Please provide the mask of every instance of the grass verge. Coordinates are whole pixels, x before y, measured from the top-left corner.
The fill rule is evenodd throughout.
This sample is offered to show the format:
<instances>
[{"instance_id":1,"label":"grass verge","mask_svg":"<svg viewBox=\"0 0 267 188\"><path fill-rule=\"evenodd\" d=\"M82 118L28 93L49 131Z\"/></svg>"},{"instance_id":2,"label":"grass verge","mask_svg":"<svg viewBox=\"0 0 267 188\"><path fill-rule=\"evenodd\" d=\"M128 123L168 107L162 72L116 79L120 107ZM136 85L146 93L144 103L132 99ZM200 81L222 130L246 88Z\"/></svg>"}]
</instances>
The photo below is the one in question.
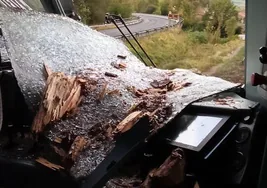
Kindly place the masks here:
<instances>
[{"instance_id":1,"label":"grass verge","mask_svg":"<svg viewBox=\"0 0 267 188\"><path fill-rule=\"evenodd\" d=\"M243 46L236 55L232 58L227 60L227 62L222 65L220 69L216 70L216 71L213 75L224 79L232 82L239 83L244 83L245 75L245 65L243 61L245 56L245 47Z\"/></svg>"},{"instance_id":2,"label":"grass verge","mask_svg":"<svg viewBox=\"0 0 267 188\"><path fill-rule=\"evenodd\" d=\"M244 73L241 62L244 55L241 48L245 42L237 38L233 39L229 41L225 40L218 44L214 44L208 43L207 37L204 32L199 32L195 33L182 31L178 29L173 29L166 31L162 32L150 35L150 36L139 38L138 40L154 62L156 63L159 68L168 69L180 68L191 69L197 69L202 72L206 72L219 65L223 66L218 70L214 70L212 74L213 75L231 80L233 75L232 76L234 70L234 75L238 73L243 75ZM146 56L139 50L138 50L142 57ZM133 49L127 44L131 51L134 53ZM224 75L223 71L228 71ZM228 72L232 75L227 76ZM239 80L238 78L233 80Z\"/></svg>"},{"instance_id":3,"label":"grass verge","mask_svg":"<svg viewBox=\"0 0 267 188\"><path fill-rule=\"evenodd\" d=\"M195 68L203 72L208 70L212 67L219 64L224 62L227 57L231 55L238 47L244 43L244 42L238 39L233 40L222 44L198 43L190 39L190 36L188 32L184 32L177 29L173 29L168 31L158 33L145 37L139 39L140 43L155 63L161 68L165 69L184 68L188 69ZM139 50L138 50L141 55L145 57L143 53Z\"/></svg>"}]
</instances>

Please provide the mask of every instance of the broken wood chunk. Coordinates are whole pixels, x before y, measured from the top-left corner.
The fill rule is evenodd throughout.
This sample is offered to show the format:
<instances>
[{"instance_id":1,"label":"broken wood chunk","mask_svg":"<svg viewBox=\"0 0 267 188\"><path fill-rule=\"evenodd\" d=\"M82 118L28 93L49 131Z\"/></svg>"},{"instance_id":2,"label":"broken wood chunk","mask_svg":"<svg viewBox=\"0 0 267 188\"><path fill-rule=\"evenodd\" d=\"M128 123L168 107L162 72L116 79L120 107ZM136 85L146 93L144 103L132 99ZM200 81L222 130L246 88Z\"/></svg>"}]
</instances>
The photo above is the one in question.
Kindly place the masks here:
<instances>
[{"instance_id":1,"label":"broken wood chunk","mask_svg":"<svg viewBox=\"0 0 267 188\"><path fill-rule=\"evenodd\" d=\"M105 72L105 76L112 77L118 77L118 75L114 74L115 73Z\"/></svg>"},{"instance_id":2,"label":"broken wood chunk","mask_svg":"<svg viewBox=\"0 0 267 188\"><path fill-rule=\"evenodd\" d=\"M133 104L127 112L128 114L133 112L134 111L140 106L145 103L144 102L143 100L141 101L140 101L137 103Z\"/></svg>"},{"instance_id":3,"label":"broken wood chunk","mask_svg":"<svg viewBox=\"0 0 267 188\"><path fill-rule=\"evenodd\" d=\"M127 57L128 56L118 55L116 56L121 59L126 59Z\"/></svg>"},{"instance_id":4,"label":"broken wood chunk","mask_svg":"<svg viewBox=\"0 0 267 188\"><path fill-rule=\"evenodd\" d=\"M44 66L47 78L53 73L53 72L45 63Z\"/></svg>"},{"instance_id":5,"label":"broken wood chunk","mask_svg":"<svg viewBox=\"0 0 267 188\"><path fill-rule=\"evenodd\" d=\"M117 69L121 69L119 70L123 69L127 68L127 67L126 63L121 63L123 62L118 63L114 62L110 64L112 65L112 66Z\"/></svg>"},{"instance_id":6,"label":"broken wood chunk","mask_svg":"<svg viewBox=\"0 0 267 188\"><path fill-rule=\"evenodd\" d=\"M45 159L41 157L37 159L36 158L36 162L37 162L51 169L56 171L57 170L63 169L65 168L59 165L54 164Z\"/></svg>"},{"instance_id":7,"label":"broken wood chunk","mask_svg":"<svg viewBox=\"0 0 267 188\"><path fill-rule=\"evenodd\" d=\"M62 142L62 138L56 137L54 140L55 143L61 144Z\"/></svg>"},{"instance_id":8,"label":"broken wood chunk","mask_svg":"<svg viewBox=\"0 0 267 188\"><path fill-rule=\"evenodd\" d=\"M172 82L170 79L167 78L159 81L155 80L154 81L150 83L152 87L157 88L161 88L162 89Z\"/></svg>"},{"instance_id":9,"label":"broken wood chunk","mask_svg":"<svg viewBox=\"0 0 267 188\"><path fill-rule=\"evenodd\" d=\"M81 136L77 136L74 141L72 145L71 146L69 153L69 156L70 154L72 160L75 161L76 161L77 157L79 156L80 152L82 152L89 142L88 141L85 137Z\"/></svg>"},{"instance_id":10,"label":"broken wood chunk","mask_svg":"<svg viewBox=\"0 0 267 188\"><path fill-rule=\"evenodd\" d=\"M127 66L126 63L122 63L122 62L118 64L120 69L124 69L128 67Z\"/></svg>"},{"instance_id":11,"label":"broken wood chunk","mask_svg":"<svg viewBox=\"0 0 267 188\"><path fill-rule=\"evenodd\" d=\"M193 83L187 82L182 84L183 87L187 87L191 85Z\"/></svg>"},{"instance_id":12,"label":"broken wood chunk","mask_svg":"<svg viewBox=\"0 0 267 188\"><path fill-rule=\"evenodd\" d=\"M123 133L126 132L132 128L137 121L141 118L142 118L143 114L143 112L141 111L135 111L130 114L123 120L117 125L113 133L115 134L119 133Z\"/></svg>"},{"instance_id":13,"label":"broken wood chunk","mask_svg":"<svg viewBox=\"0 0 267 188\"><path fill-rule=\"evenodd\" d=\"M63 73L59 72L55 72L53 73L49 73L41 104L32 124L32 130L34 133L38 133L42 132L47 125L52 122L60 119L64 116L71 113L76 110L81 101L82 97L82 87L86 82L85 80L78 78L74 76L67 76Z\"/></svg>"},{"instance_id":14,"label":"broken wood chunk","mask_svg":"<svg viewBox=\"0 0 267 188\"><path fill-rule=\"evenodd\" d=\"M107 95L121 95L121 93L118 89L114 89L116 90L107 91Z\"/></svg>"},{"instance_id":15,"label":"broken wood chunk","mask_svg":"<svg viewBox=\"0 0 267 188\"><path fill-rule=\"evenodd\" d=\"M184 181L185 173L185 161L184 154L183 150L179 149L175 149L172 153L163 163L158 169L153 169L149 174L146 179L141 186L143 188L148 188L153 187L157 188L166 187L176 187Z\"/></svg>"},{"instance_id":16,"label":"broken wood chunk","mask_svg":"<svg viewBox=\"0 0 267 188\"><path fill-rule=\"evenodd\" d=\"M105 96L107 92L107 88L108 84L107 81L104 85L104 86L102 90L99 95L98 99L99 101L103 100L103 99Z\"/></svg>"}]
</instances>

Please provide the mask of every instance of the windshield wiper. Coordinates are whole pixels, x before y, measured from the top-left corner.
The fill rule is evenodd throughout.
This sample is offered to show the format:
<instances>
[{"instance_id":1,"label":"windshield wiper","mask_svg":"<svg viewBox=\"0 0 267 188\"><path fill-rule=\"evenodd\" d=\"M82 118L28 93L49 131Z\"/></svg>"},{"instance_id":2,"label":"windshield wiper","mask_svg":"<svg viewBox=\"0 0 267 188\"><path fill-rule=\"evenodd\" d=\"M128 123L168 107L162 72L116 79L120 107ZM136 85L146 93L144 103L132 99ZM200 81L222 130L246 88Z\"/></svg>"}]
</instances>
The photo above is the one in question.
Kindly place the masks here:
<instances>
[{"instance_id":1,"label":"windshield wiper","mask_svg":"<svg viewBox=\"0 0 267 188\"><path fill-rule=\"evenodd\" d=\"M106 14L106 16L105 18L107 23L113 23L121 33L126 40L130 45L139 57L144 64L147 65L148 65L137 50L136 49L130 41L126 36L118 25L117 22L120 21L124 26L130 34L131 36L143 52L146 56L150 62L153 66L153 67L157 67L156 65L149 56L143 48L136 38L130 30L124 21L121 16L112 14Z\"/></svg>"}]
</instances>

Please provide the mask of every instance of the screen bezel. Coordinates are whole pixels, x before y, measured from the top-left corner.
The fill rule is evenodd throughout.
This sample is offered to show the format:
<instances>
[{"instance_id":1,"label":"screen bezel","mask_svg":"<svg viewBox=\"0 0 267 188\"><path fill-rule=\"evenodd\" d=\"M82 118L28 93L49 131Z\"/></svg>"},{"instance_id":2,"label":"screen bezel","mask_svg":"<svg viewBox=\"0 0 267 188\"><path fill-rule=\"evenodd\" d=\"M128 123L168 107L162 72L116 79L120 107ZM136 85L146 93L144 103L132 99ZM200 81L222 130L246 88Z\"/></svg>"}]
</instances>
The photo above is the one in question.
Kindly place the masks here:
<instances>
[{"instance_id":1,"label":"screen bezel","mask_svg":"<svg viewBox=\"0 0 267 188\"><path fill-rule=\"evenodd\" d=\"M201 113L197 114L186 114L184 115L199 116L207 116L212 117L221 118L221 120L209 134L200 142L198 146L194 146L186 144L172 140L169 138L165 139L169 142L168 143L174 146L180 147L186 149L196 151L198 152L202 150L202 149L211 139L222 127L225 123L229 120L230 116L224 115L212 114Z\"/></svg>"}]
</instances>

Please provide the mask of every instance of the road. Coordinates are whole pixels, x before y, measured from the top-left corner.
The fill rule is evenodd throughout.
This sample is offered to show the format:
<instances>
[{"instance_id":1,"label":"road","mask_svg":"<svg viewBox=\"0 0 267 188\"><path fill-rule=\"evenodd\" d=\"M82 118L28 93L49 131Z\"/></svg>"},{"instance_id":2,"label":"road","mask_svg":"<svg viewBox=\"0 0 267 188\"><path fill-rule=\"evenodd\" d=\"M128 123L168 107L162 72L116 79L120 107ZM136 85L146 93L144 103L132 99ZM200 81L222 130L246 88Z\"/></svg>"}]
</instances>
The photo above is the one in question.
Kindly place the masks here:
<instances>
[{"instance_id":1,"label":"road","mask_svg":"<svg viewBox=\"0 0 267 188\"><path fill-rule=\"evenodd\" d=\"M161 16L157 15L145 14L135 13L134 16L139 16L143 21L140 23L133 25L128 26L129 29L134 33L157 28L161 27L166 26L169 24L169 21L167 16ZM121 36L121 34L117 28L113 29L104 30L100 31L100 32L113 37L117 37ZM128 33L125 27L121 27L122 31L126 34L128 34Z\"/></svg>"}]
</instances>

